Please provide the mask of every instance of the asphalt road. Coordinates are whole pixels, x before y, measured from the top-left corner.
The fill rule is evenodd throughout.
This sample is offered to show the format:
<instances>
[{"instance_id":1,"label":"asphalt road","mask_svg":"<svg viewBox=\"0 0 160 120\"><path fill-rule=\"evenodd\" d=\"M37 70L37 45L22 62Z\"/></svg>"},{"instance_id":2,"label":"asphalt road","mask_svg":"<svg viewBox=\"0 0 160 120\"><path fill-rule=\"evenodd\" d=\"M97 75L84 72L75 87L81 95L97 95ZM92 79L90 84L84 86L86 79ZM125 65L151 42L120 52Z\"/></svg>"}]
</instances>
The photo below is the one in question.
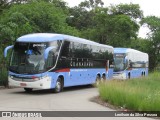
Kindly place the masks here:
<instances>
[{"instance_id":1,"label":"asphalt road","mask_svg":"<svg viewBox=\"0 0 160 120\"><path fill-rule=\"evenodd\" d=\"M90 97L91 98L98 95L98 89L91 86L84 86L82 87L73 87L64 89L64 91L60 93L56 94L54 93L50 90L36 90L31 93L25 93L23 89L22 88L6 89L1 89L0 92L0 111L113 111L112 109L102 106L96 103L90 101ZM71 120L77 120L81 119L85 120L103 120L114 119L118 120L120 119L125 120L123 119L130 120L138 119L141 120L151 120L151 118L140 117L136 118L130 117L121 118L115 117L108 118L110 117L99 117L101 118L93 117L86 117L88 118L80 117L82 118L74 117L66 117L68 118L62 117L58 117L60 118L37 118L37 120L50 119L62 120L66 119ZM0 118L0 120L3 119L7 119L5 118ZM21 118L15 118L18 119L23 119Z\"/></svg>"}]
</instances>

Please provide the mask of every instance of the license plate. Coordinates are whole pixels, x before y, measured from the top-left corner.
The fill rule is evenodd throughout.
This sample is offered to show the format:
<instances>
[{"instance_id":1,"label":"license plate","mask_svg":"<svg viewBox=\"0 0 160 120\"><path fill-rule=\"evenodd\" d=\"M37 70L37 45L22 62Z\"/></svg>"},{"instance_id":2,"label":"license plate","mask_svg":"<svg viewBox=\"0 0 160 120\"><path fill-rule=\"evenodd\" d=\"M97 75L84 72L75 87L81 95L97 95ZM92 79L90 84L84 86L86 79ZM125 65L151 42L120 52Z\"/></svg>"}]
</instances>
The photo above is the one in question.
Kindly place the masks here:
<instances>
[{"instance_id":1,"label":"license plate","mask_svg":"<svg viewBox=\"0 0 160 120\"><path fill-rule=\"evenodd\" d=\"M20 83L20 86L24 86L23 87L28 85L25 83Z\"/></svg>"}]
</instances>

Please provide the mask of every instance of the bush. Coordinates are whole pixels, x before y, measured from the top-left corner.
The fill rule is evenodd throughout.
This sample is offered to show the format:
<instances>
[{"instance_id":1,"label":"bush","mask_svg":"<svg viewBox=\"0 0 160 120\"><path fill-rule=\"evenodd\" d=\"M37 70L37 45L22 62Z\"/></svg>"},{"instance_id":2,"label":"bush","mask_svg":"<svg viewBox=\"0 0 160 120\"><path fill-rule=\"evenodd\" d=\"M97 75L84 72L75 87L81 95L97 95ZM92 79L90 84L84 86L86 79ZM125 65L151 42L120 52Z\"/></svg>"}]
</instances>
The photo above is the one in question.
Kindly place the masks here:
<instances>
[{"instance_id":1,"label":"bush","mask_svg":"<svg viewBox=\"0 0 160 120\"><path fill-rule=\"evenodd\" d=\"M160 80L160 74L157 72L155 72L144 78L133 79L125 81L116 80L110 81L105 82L107 83L100 84L99 89L100 96L103 100L108 102L114 105L123 107L127 109L141 111L160 111L160 86L159 88Z\"/></svg>"},{"instance_id":2,"label":"bush","mask_svg":"<svg viewBox=\"0 0 160 120\"><path fill-rule=\"evenodd\" d=\"M7 87L8 85L8 75L7 77L8 73L7 75L8 72L6 67L1 67L0 72L0 86L4 86Z\"/></svg>"}]
</instances>

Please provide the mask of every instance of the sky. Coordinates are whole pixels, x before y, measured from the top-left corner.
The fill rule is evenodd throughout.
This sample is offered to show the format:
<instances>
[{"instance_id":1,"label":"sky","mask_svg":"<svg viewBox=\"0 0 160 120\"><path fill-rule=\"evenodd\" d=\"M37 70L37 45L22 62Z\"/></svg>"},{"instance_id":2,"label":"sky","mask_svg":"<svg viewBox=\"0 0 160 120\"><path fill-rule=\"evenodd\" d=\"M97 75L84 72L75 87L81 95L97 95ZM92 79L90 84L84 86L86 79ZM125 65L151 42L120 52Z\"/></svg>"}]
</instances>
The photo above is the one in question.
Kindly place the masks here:
<instances>
[{"instance_id":1,"label":"sky","mask_svg":"<svg viewBox=\"0 0 160 120\"><path fill-rule=\"evenodd\" d=\"M109 6L111 4L115 5L118 4L122 3L125 4L125 3L130 4L128 3L138 4L140 5L140 9L142 10L145 17L148 16L153 15L159 17L160 17L160 1L158 0L101 0L104 2L104 6ZM146 28L148 27L141 27L139 31L139 37L145 38L147 37L146 35L149 31L150 30ZM77 5L81 2L85 0L65 0L63 1L67 2L70 7L76 6Z\"/></svg>"}]
</instances>

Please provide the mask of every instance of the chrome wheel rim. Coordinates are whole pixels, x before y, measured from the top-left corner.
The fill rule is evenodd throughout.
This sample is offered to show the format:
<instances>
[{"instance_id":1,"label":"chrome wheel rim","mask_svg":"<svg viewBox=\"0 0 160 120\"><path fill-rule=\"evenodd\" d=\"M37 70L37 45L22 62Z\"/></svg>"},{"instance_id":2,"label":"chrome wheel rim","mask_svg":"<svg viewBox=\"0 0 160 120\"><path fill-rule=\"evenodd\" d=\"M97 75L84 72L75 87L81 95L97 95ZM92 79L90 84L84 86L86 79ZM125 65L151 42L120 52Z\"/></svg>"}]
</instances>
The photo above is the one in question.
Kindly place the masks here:
<instances>
[{"instance_id":1,"label":"chrome wheel rim","mask_svg":"<svg viewBox=\"0 0 160 120\"><path fill-rule=\"evenodd\" d=\"M57 88L55 88L58 93L61 89L61 83L58 81L57 80L56 87Z\"/></svg>"}]
</instances>

